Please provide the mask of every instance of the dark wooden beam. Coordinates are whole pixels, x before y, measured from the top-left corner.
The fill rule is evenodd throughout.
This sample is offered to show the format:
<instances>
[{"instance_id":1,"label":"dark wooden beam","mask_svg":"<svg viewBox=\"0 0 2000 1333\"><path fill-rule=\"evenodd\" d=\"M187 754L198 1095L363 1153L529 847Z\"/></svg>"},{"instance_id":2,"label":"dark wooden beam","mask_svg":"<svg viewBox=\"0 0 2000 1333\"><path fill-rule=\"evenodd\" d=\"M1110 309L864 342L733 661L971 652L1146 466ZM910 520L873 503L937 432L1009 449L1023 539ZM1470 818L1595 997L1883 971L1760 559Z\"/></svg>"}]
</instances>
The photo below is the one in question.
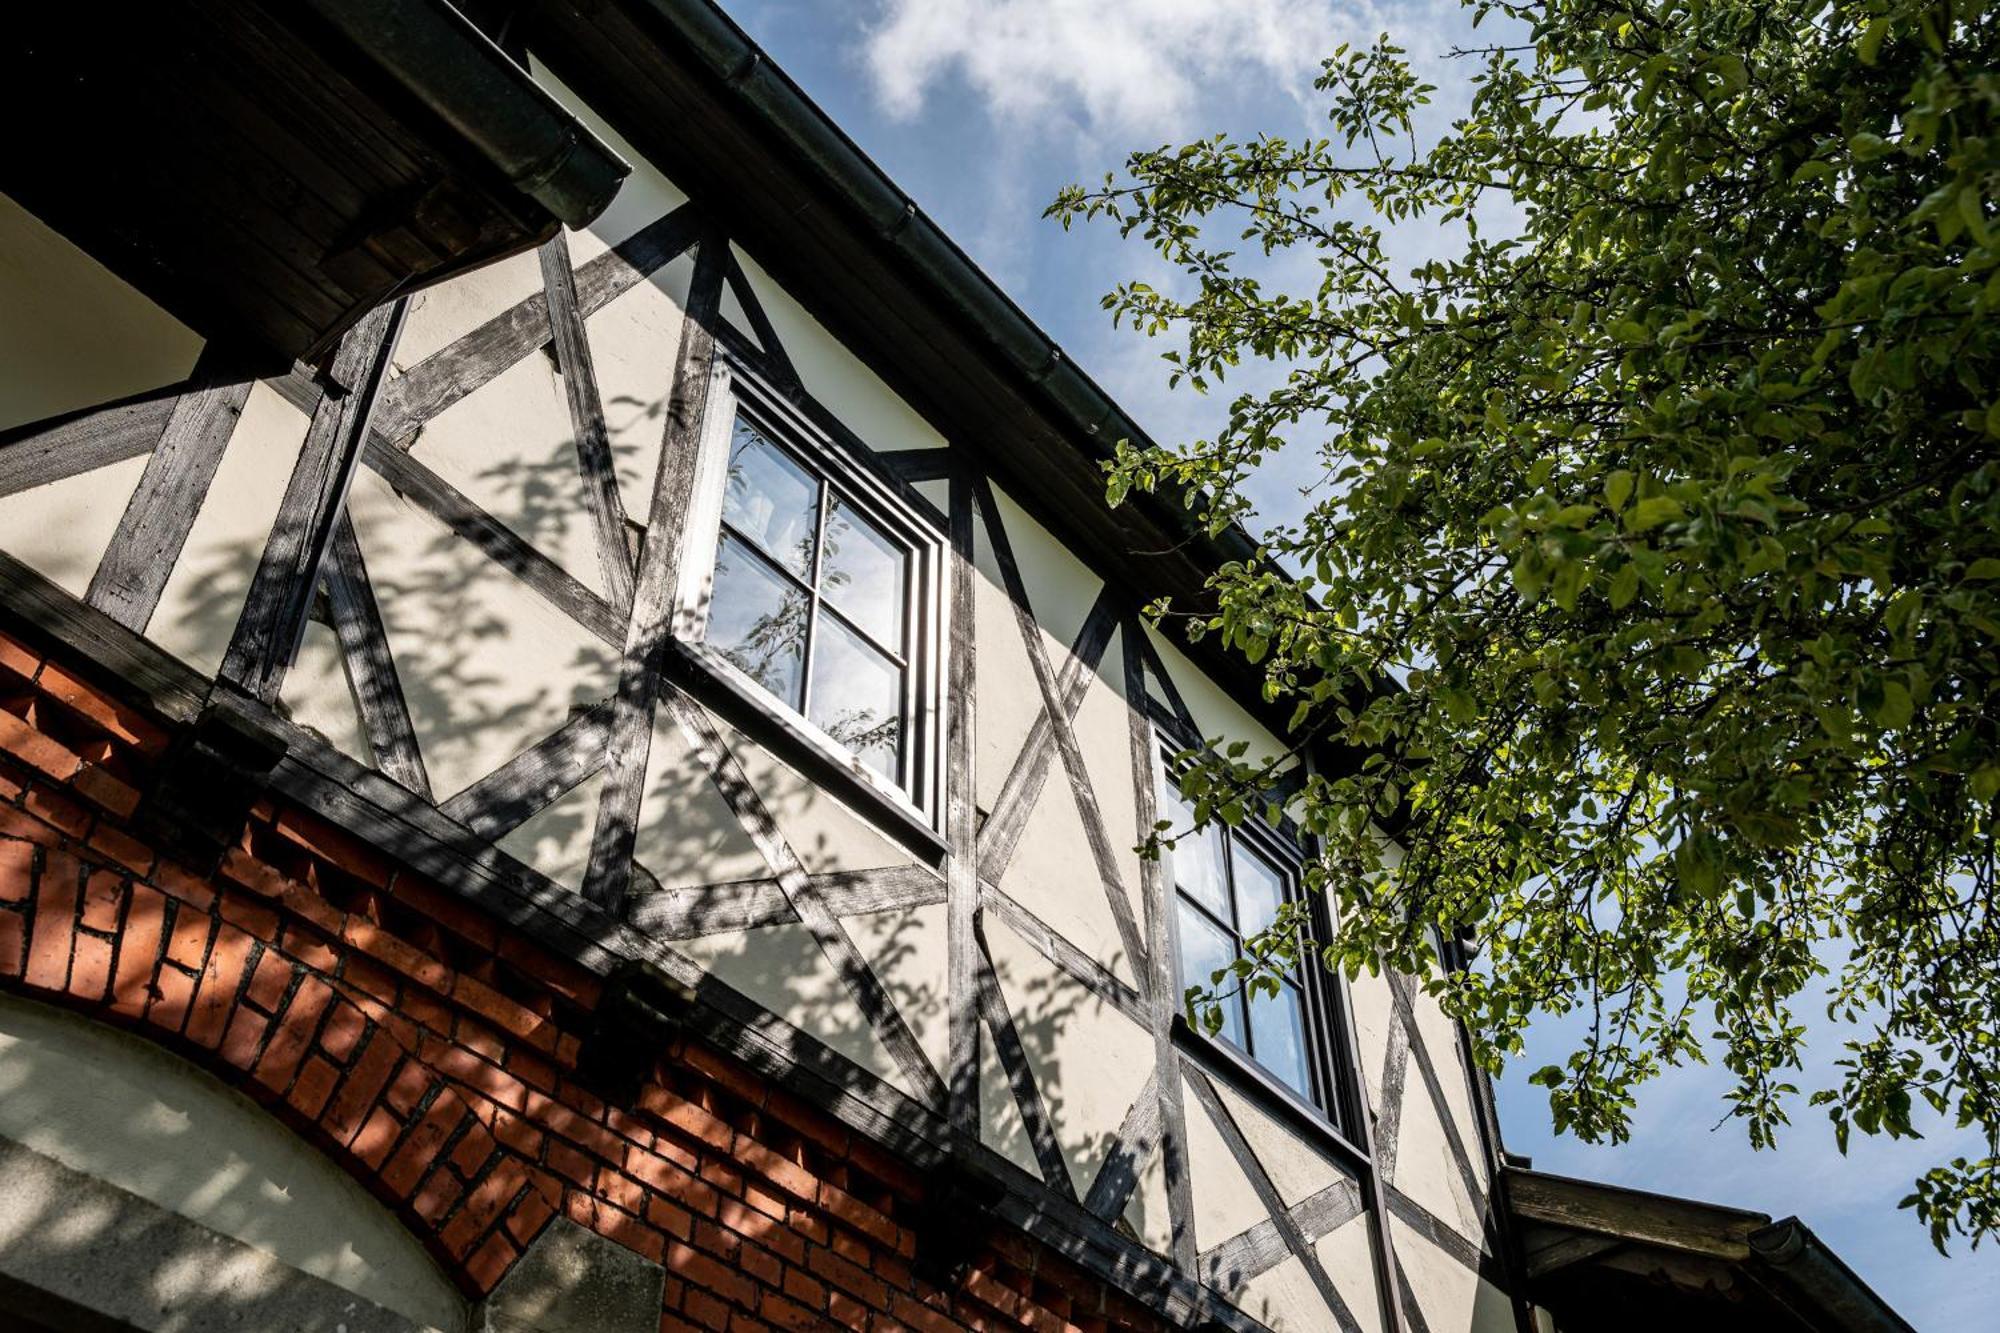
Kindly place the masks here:
<instances>
[{"instance_id":1,"label":"dark wooden beam","mask_svg":"<svg viewBox=\"0 0 2000 1333\"><path fill-rule=\"evenodd\" d=\"M733 253L729 257L727 279L729 290L734 293L751 327L749 331L754 335L764 353L767 366L774 379L793 386L801 385L800 378L746 273Z\"/></svg>"},{"instance_id":2,"label":"dark wooden beam","mask_svg":"<svg viewBox=\"0 0 2000 1333\"><path fill-rule=\"evenodd\" d=\"M1394 1180L1399 1157L1400 1133L1407 1092L1407 1072L1409 1064L1409 1030L1398 1015L1394 1015L1386 1038L1383 1070L1378 1085L1378 1107L1374 1127L1374 1159L1377 1170L1386 1183Z\"/></svg>"},{"instance_id":3,"label":"dark wooden beam","mask_svg":"<svg viewBox=\"0 0 2000 1333\"><path fill-rule=\"evenodd\" d=\"M1043 715L1049 719L1056 749L1062 760L1110 912L1129 961L1144 985L1147 953L1095 795L1091 779L1069 719L1023 579L991 489L983 475L973 475L974 494L979 503L994 558L998 566L1043 700Z\"/></svg>"},{"instance_id":4,"label":"dark wooden beam","mask_svg":"<svg viewBox=\"0 0 2000 1333\"><path fill-rule=\"evenodd\" d=\"M1202 739L1199 727L1174 682L1158 652L1142 628L1137 635L1151 679L1158 687L1173 716L1188 735L1196 739Z\"/></svg>"},{"instance_id":5,"label":"dark wooden beam","mask_svg":"<svg viewBox=\"0 0 2000 1333\"><path fill-rule=\"evenodd\" d=\"M1486 1191L1473 1164L1431 1056L1423 1040L1414 1007L1412 978L1389 970L1386 975L1399 1024L1407 1029L1410 1058L1414 1061L1434 1108L1454 1165L1471 1207L1477 1212L1486 1212ZM1491 1231L1492 1219L1484 1216L1477 1225L1482 1233Z\"/></svg>"},{"instance_id":6,"label":"dark wooden beam","mask_svg":"<svg viewBox=\"0 0 2000 1333\"><path fill-rule=\"evenodd\" d=\"M550 341L547 295L538 291L448 346L426 357L391 382L385 390L377 425L387 439L406 447L415 429ZM699 212L692 204L679 207L583 266L574 276L578 311L584 319L642 281L696 243L704 226Z\"/></svg>"},{"instance_id":7,"label":"dark wooden beam","mask_svg":"<svg viewBox=\"0 0 2000 1333\"><path fill-rule=\"evenodd\" d=\"M721 933L797 922L799 917L777 880L769 877L721 883L636 891L628 901L627 921L649 936L667 940L691 939ZM914 865L854 871L823 872L809 876L815 891L833 915L840 918L930 905L946 901L946 882L924 866Z\"/></svg>"},{"instance_id":8,"label":"dark wooden beam","mask_svg":"<svg viewBox=\"0 0 2000 1333\"><path fill-rule=\"evenodd\" d=\"M182 382L119 400L0 431L0 499L148 453L157 444L178 400L191 385Z\"/></svg>"},{"instance_id":9,"label":"dark wooden beam","mask_svg":"<svg viewBox=\"0 0 2000 1333\"><path fill-rule=\"evenodd\" d=\"M632 859L644 790L644 781L672 614L677 603L687 517L692 501L710 395L715 348L713 332L726 265L726 240L712 231L701 238L674 369L661 453L630 609L619 685L614 699L606 771L583 888L584 896L615 915L621 914L632 879Z\"/></svg>"},{"instance_id":10,"label":"dark wooden beam","mask_svg":"<svg viewBox=\"0 0 2000 1333\"><path fill-rule=\"evenodd\" d=\"M976 969L975 989L980 1016L994 1039L996 1056L1012 1090L1018 1112L1046 1186L1072 1201L1076 1199L1075 1188L1032 1067L1032 1063L999 984L991 959L982 939Z\"/></svg>"},{"instance_id":11,"label":"dark wooden beam","mask_svg":"<svg viewBox=\"0 0 2000 1333\"><path fill-rule=\"evenodd\" d=\"M379 428L369 430L363 461L403 496L476 547L560 611L614 648L622 647L627 626L627 616L583 584L560 565L472 501L449 482L390 442ZM323 395L321 387L299 371L265 382L302 411L314 413Z\"/></svg>"},{"instance_id":12,"label":"dark wooden beam","mask_svg":"<svg viewBox=\"0 0 2000 1333\"><path fill-rule=\"evenodd\" d=\"M423 798L431 799L431 787L388 640L386 630L351 520L344 512L339 517L324 581L335 631L376 765L383 773Z\"/></svg>"},{"instance_id":13,"label":"dark wooden beam","mask_svg":"<svg viewBox=\"0 0 2000 1333\"><path fill-rule=\"evenodd\" d=\"M222 678L267 704L276 701L285 672L295 655L354 472L360 460L376 398L402 324L407 301L371 310L340 340L330 378L336 383L358 385L352 392L324 391L314 412L222 666Z\"/></svg>"},{"instance_id":14,"label":"dark wooden beam","mask_svg":"<svg viewBox=\"0 0 2000 1333\"><path fill-rule=\"evenodd\" d=\"M1499 1259L1486 1253L1479 1244L1468 1238L1404 1192L1391 1188L1386 1195L1390 1213L1469 1272L1474 1273L1504 1288L1505 1276Z\"/></svg>"},{"instance_id":15,"label":"dark wooden beam","mask_svg":"<svg viewBox=\"0 0 2000 1333\"><path fill-rule=\"evenodd\" d=\"M889 994L818 891L735 756L730 752L714 722L700 705L679 690L670 688L664 701L724 801L765 862L798 919L811 934L876 1035L922 1101L941 1109L947 1100L945 1088Z\"/></svg>"},{"instance_id":16,"label":"dark wooden beam","mask_svg":"<svg viewBox=\"0 0 2000 1333\"><path fill-rule=\"evenodd\" d=\"M377 433L371 435L365 457L366 464L399 493L467 541L600 640L614 647L622 647L626 624L620 612L541 551L484 510L424 464L391 446Z\"/></svg>"},{"instance_id":17,"label":"dark wooden beam","mask_svg":"<svg viewBox=\"0 0 2000 1333\"><path fill-rule=\"evenodd\" d=\"M990 883L981 883L981 909L993 914L1052 964L1091 993L1137 1023L1147 1024L1149 1016L1147 1001L1136 990L1015 899Z\"/></svg>"},{"instance_id":18,"label":"dark wooden beam","mask_svg":"<svg viewBox=\"0 0 2000 1333\"><path fill-rule=\"evenodd\" d=\"M1190 1089L1223 1138L1232 1156L1248 1179L1287 1248L1300 1261L1342 1333L1360 1333L1360 1325L1293 1216L1229 1110L1214 1089L1205 1072L1189 1061L1183 1064Z\"/></svg>"},{"instance_id":19,"label":"dark wooden beam","mask_svg":"<svg viewBox=\"0 0 2000 1333\"><path fill-rule=\"evenodd\" d=\"M1041 795L1056 754L1054 725L1048 707L1041 708L995 799L991 813L979 831L979 870L982 877L996 883L1003 878L1032 812ZM1108 588L1102 589L1080 629L1057 681L1057 691L1064 717L1073 723L1117 623L1119 598Z\"/></svg>"},{"instance_id":20,"label":"dark wooden beam","mask_svg":"<svg viewBox=\"0 0 2000 1333\"><path fill-rule=\"evenodd\" d=\"M876 454L875 462L900 480L909 483L945 480L955 475L960 469L958 450L936 448L896 450Z\"/></svg>"},{"instance_id":21,"label":"dark wooden beam","mask_svg":"<svg viewBox=\"0 0 2000 1333\"><path fill-rule=\"evenodd\" d=\"M255 381L241 359L211 343L204 349L185 392L176 401L86 592L86 601L128 627L143 633L174 569Z\"/></svg>"},{"instance_id":22,"label":"dark wooden beam","mask_svg":"<svg viewBox=\"0 0 2000 1333\"><path fill-rule=\"evenodd\" d=\"M957 473L949 486L950 588L944 791L947 889L948 1119L956 1133L976 1142L981 1132L980 1047L976 972L981 952L977 936L981 894L977 860L978 822L976 803L976 709L963 703L977 698L974 616L977 571L975 562L976 514L970 479Z\"/></svg>"},{"instance_id":23,"label":"dark wooden beam","mask_svg":"<svg viewBox=\"0 0 2000 1333\"><path fill-rule=\"evenodd\" d=\"M1239 1234L1201 1252L1198 1276L1208 1284L1226 1292L1239 1293L1246 1284L1291 1256L1277 1219L1268 1216ZM1288 1209L1291 1223L1313 1242L1364 1213L1363 1195L1353 1179L1342 1177Z\"/></svg>"},{"instance_id":24,"label":"dark wooden beam","mask_svg":"<svg viewBox=\"0 0 2000 1333\"><path fill-rule=\"evenodd\" d=\"M1112 1141L1087 1192L1084 1204L1091 1213L1108 1221L1116 1219L1124 1210L1138 1184L1141 1172L1159 1143L1161 1122L1158 1089L1159 1070L1154 1068L1135 1097Z\"/></svg>"},{"instance_id":25,"label":"dark wooden beam","mask_svg":"<svg viewBox=\"0 0 2000 1333\"><path fill-rule=\"evenodd\" d=\"M570 415L585 503L596 531L599 565L608 599L617 609L631 606L634 570L627 536L627 522L593 362L565 237L559 231L538 250L543 275L549 326Z\"/></svg>"},{"instance_id":26,"label":"dark wooden beam","mask_svg":"<svg viewBox=\"0 0 2000 1333\"><path fill-rule=\"evenodd\" d=\"M607 700L572 716L563 726L443 803L439 811L481 838L496 841L582 783L601 766L611 708Z\"/></svg>"},{"instance_id":27,"label":"dark wooden beam","mask_svg":"<svg viewBox=\"0 0 2000 1333\"><path fill-rule=\"evenodd\" d=\"M1147 1022L1153 1037L1161 1123L1161 1154L1168 1195L1173 1262L1184 1271L1194 1272L1197 1258L1182 1087L1171 1025L1179 1004L1174 992L1168 913L1168 889L1158 857L1140 858L1141 889L1148 944ZM1128 718L1128 748L1135 805L1135 846L1152 837L1157 819L1157 747L1146 704L1144 635L1137 615L1127 613L1119 633Z\"/></svg>"},{"instance_id":28,"label":"dark wooden beam","mask_svg":"<svg viewBox=\"0 0 2000 1333\"><path fill-rule=\"evenodd\" d=\"M0 549L0 618L49 638L99 668L113 694L176 722L189 723L200 715L210 684L192 669L102 613L90 607L22 561Z\"/></svg>"}]
</instances>

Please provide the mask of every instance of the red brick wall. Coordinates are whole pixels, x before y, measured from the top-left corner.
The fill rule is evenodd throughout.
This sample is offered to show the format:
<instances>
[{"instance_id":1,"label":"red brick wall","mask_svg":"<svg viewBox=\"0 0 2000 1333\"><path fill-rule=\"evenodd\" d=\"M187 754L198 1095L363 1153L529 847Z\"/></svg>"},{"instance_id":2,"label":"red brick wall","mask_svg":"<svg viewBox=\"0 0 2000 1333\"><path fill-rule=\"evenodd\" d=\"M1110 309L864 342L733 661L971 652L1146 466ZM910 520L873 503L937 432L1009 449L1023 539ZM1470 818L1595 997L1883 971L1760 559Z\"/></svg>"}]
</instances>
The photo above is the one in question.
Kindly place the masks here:
<instances>
[{"instance_id":1,"label":"red brick wall","mask_svg":"<svg viewBox=\"0 0 2000 1333\"><path fill-rule=\"evenodd\" d=\"M600 993L596 979L494 923L467 903L296 807L262 801L214 876L192 874L133 837L128 822L170 732L82 679L87 670L0 634L0 987L73 1006L167 1045L254 1097L384 1199L469 1295L489 1291L557 1211L667 1267L662 1328L1158 1329L1160 1320L1020 1235L997 1236L952 1292L913 1277L911 1218L924 1186L909 1166L741 1066L692 1040L672 1040L632 1105L609 1105L574 1080L580 1038Z\"/></svg>"}]
</instances>

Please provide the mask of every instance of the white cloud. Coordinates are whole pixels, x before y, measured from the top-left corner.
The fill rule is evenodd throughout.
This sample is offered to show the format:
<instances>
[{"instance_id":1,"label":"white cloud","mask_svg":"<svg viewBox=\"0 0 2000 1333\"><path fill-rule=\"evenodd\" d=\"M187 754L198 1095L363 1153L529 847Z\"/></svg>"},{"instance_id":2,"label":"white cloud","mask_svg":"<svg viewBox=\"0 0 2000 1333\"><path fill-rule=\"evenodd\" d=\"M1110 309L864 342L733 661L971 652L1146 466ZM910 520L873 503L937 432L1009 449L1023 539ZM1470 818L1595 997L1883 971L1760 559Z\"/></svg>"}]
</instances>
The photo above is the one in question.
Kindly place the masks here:
<instances>
[{"instance_id":1,"label":"white cloud","mask_svg":"<svg viewBox=\"0 0 2000 1333\"><path fill-rule=\"evenodd\" d=\"M996 116L1018 121L1054 109L1073 110L1095 131L1172 133L1226 81L1249 80L1294 96L1306 89L1323 59L1339 41L1375 31L1373 4L1317 0L883 0L881 15L866 35L861 54L879 101L889 114L906 119L920 112L932 87L956 72Z\"/></svg>"}]
</instances>

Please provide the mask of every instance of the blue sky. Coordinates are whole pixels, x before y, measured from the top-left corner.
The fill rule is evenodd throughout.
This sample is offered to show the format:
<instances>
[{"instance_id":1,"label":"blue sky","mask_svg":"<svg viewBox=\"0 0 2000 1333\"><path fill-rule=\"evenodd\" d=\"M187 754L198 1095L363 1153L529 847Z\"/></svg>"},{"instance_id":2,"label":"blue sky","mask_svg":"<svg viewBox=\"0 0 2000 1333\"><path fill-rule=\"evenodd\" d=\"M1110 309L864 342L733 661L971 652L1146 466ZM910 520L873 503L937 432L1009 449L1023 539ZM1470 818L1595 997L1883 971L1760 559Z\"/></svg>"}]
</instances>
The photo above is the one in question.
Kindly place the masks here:
<instances>
[{"instance_id":1,"label":"blue sky","mask_svg":"<svg viewBox=\"0 0 2000 1333\"><path fill-rule=\"evenodd\" d=\"M1074 358L1163 442L1203 435L1224 404L1166 388L1156 345L1112 327L1097 300L1116 280L1160 276L1149 253L1101 228L1065 233L1040 213L1062 184L1097 179L1128 151L1219 131L1308 134L1322 122L1310 86L1319 59L1337 44L1392 33L1438 86L1437 115L1464 106L1469 69L1449 51L1484 40L1452 0L745 0L723 0L740 23ZM1915 1222L1895 1206L1922 1168L1977 1143L1935 1126L1921 1143L1859 1139L1842 1159L1818 1111L1798 1105L1795 1126L1774 1151L1753 1152L1735 1124L1718 1125L1725 1077L1701 1068L1670 1073L1641 1101L1632 1142L1612 1149L1551 1138L1543 1095L1521 1076L1567 1051L1565 1023L1550 1020L1499 1088L1507 1145L1532 1156L1538 1168L1801 1217L1923 1331L1993 1328L2000 1303L2000 1245L1940 1260ZM1319 468L1310 448L1298 447L1262 473L1255 500L1272 519L1295 515ZM1427 232L1391 237L1405 261L1448 241ZM1824 1039L1800 1086L1819 1087L1838 1052Z\"/></svg>"}]
</instances>

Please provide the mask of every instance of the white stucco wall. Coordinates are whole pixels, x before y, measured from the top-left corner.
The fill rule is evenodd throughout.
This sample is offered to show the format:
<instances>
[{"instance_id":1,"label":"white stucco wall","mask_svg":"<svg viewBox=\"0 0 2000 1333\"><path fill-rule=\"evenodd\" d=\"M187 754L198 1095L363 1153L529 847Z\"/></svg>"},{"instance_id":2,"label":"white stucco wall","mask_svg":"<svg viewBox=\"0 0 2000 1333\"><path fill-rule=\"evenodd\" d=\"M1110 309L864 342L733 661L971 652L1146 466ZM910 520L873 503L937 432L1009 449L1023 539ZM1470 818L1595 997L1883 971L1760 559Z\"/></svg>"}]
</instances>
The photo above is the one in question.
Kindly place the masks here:
<instances>
[{"instance_id":1,"label":"white stucco wall","mask_svg":"<svg viewBox=\"0 0 2000 1333\"><path fill-rule=\"evenodd\" d=\"M201 338L4 194L0 194L0 430L164 386L185 378L202 348Z\"/></svg>"}]
</instances>

